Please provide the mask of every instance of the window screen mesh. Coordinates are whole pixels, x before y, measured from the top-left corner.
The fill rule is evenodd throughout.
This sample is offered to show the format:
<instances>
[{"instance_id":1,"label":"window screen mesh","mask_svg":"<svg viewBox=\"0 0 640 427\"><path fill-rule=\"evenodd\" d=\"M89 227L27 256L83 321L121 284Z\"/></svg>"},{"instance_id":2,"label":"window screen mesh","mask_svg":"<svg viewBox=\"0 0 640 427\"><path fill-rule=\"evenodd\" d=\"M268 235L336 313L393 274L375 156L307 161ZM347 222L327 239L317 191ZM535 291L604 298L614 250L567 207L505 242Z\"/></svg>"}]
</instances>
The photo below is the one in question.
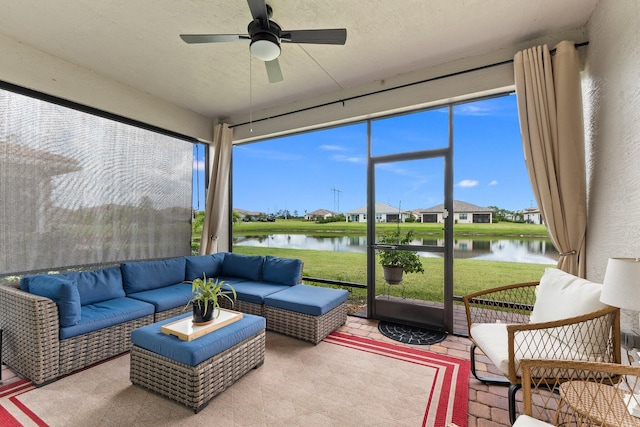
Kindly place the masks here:
<instances>
[{"instance_id":1,"label":"window screen mesh","mask_svg":"<svg viewBox=\"0 0 640 427\"><path fill-rule=\"evenodd\" d=\"M190 251L191 182L193 159L193 145L189 142L4 90L0 91L0 274L18 273L69 266L78 266L138 259L149 259L188 255Z\"/></svg>"}]
</instances>

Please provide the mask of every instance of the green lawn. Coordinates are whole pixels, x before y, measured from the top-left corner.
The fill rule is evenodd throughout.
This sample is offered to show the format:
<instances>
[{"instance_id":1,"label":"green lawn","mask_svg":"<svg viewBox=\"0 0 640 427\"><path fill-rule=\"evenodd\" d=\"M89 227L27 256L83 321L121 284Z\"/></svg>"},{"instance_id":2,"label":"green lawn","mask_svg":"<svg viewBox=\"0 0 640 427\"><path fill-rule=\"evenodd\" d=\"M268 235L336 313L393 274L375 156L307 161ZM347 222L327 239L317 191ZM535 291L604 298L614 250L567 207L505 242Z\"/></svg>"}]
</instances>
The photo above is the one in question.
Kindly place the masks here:
<instances>
[{"instance_id":1,"label":"green lawn","mask_svg":"<svg viewBox=\"0 0 640 427\"><path fill-rule=\"evenodd\" d=\"M340 280L361 283L366 283L366 254L341 252L237 246L232 250L236 253L250 255L267 255L298 258L304 261L304 276ZM547 265L461 259L454 261L454 295L461 296L479 290L501 285L539 280ZM439 258L423 258L424 274L409 274L404 276L405 297L431 301L443 301L443 260ZM382 267L376 264L376 282L377 294L382 293L384 285ZM365 296L364 290L354 290L354 295ZM401 293L397 287L390 290L393 295Z\"/></svg>"}]
</instances>

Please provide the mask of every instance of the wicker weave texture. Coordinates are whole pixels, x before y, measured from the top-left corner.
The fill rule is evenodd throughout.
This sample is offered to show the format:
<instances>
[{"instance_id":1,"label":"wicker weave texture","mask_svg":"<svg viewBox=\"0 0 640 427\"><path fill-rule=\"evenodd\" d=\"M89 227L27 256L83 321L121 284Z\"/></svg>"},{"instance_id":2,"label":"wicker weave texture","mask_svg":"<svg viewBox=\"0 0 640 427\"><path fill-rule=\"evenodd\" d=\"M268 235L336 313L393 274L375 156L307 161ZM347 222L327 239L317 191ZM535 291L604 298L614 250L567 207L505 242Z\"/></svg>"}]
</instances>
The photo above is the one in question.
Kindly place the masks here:
<instances>
[{"instance_id":1,"label":"wicker weave texture","mask_svg":"<svg viewBox=\"0 0 640 427\"><path fill-rule=\"evenodd\" d=\"M159 312L156 312L154 316L154 322L158 322L173 317L188 313L190 312L190 308L188 306L185 310L185 306L181 306Z\"/></svg>"},{"instance_id":2,"label":"wicker weave texture","mask_svg":"<svg viewBox=\"0 0 640 427\"><path fill-rule=\"evenodd\" d=\"M131 346L131 332L135 329L153 323L154 315L151 315L136 319L92 332L73 337L60 341L60 370L59 375L63 375L85 367L106 359L123 353L130 350Z\"/></svg>"},{"instance_id":3,"label":"wicker weave texture","mask_svg":"<svg viewBox=\"0 0 640 427\"><path fill-rule=\"evenodd\" d=\"M465 305L469 328L472 324L485 323L514 323L518 324L529 323L529 319L536 299L536 293L539 282L530 282L520 284L510 285L484 290L464 296L463 299Z\"/></svg>"},{"instance_id":4,"label":"wicker weave texture","mask_svg":"<svg viewBox=\"0 0 640 427\"><path fill-rule=\"evenodd\" d=\"M0 286L0 323L3 329L3 362L22 375L28 378L36 385L41 385L66 374L127 351L131 348L130 336L133 329L153 323L153 315L126 322L96 331L63 340L59 340L59 323L57 306L52 300L21 291L17 282Z\"/></svg>"},{"instance_id":5,"label":"wicker weave texture","mask_svg":"<svg viewBox=\"0 0 640 427\"><path fill-rule=\"evenodd\" d=\"M262 304L257 304L239 300L236 299L233 304L225 298L221 298L219 300L221 308L233 310L264 317L264 310Z\"/></svg>"},{"instance_id":6,"label":"wicker weave texture","mask_svg":"<svg viewBox=\"0 0 640 427\"><path fill-rule=\"evenodd\" d=\"M21 291L17 283L0 285L0 326L3 330L3 362L22 375L30 379L36 384L41 384L59 377L59 327L57 306L52 300Z\"/></svg>"},{"instance_id":7,"label":"wicker weave texture","mask_svg":"<svg viewBox=\"0 0 640 427\"><path fill-rule=\"evenodd\" d=\"M264 330L195 366L186 365L172 360L134 345L131 350L130 379L132 383L141 386L193 409L196 413L205 406L215 396L229 387L236 381L252 369L258 367L263 363L265 354L265 334Z\"/></svg>"},{"instance_id":8,"label":"wicker weave texture","mask_svg":"<svg viewBox=\"0 0 640 427\"><path fill-rule=\"evenodd\" d=\"M640 366L633 366L616 364L592 362L530 359L522 361L523 373L523 391L524 413L532 417L555 425L588 427L597 426L620 427L625 426L640 426L640 417L632 416L627 409L627 403L640 408Z\"/></svg>"},{"instance_id":9,"label":"wicker weave texture","mask_svg":"<svg viewBox=\"0 0 640 427\"><path fill-rule=\"evenodd\" d=\"M333 331L345 323L347 318L347 308L346 303L343 303L321 316L314 316L273 307L269 306L264 306L267 329L273 331L298 338L316 344L321 341Z\"/></svg>"}]
</instances>

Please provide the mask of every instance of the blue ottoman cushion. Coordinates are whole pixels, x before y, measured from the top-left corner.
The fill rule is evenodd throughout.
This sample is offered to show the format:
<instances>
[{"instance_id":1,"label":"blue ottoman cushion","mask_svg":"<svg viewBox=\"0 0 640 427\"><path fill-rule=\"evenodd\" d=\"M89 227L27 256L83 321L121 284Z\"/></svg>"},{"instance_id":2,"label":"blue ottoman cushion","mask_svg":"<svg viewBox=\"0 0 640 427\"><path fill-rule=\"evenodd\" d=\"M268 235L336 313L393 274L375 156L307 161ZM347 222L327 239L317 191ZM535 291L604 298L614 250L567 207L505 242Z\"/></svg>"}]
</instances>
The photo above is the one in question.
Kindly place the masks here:
<instances>
[{"instance_id":1,"label":"blue ottoman cushion","mask_svg":"<svg viewBox=\"0 0 640 427\"><path fill-rule=\"evenodd\" d=\"M189 366L194 366L230 348L265 329L267 321L262 317L243 313L243 318L220 329L190 341L184 341L175 336L162 333L161 326L193 315L187 314L168 319L134 330L131 335L132 344Z\"/></svg>"},{"instance_id":2,"label":"blue ottoman cushion","mask_svg":"<svg viewBox=\"0 0 640 427\"><path fill-rule=\"evenodd\" d=\"M315 316L319 316L324 314L346 301L349 293L345 290L334 289L300 284L264 297L264 305L291 311Z\"/></svg>"}]
</instances>

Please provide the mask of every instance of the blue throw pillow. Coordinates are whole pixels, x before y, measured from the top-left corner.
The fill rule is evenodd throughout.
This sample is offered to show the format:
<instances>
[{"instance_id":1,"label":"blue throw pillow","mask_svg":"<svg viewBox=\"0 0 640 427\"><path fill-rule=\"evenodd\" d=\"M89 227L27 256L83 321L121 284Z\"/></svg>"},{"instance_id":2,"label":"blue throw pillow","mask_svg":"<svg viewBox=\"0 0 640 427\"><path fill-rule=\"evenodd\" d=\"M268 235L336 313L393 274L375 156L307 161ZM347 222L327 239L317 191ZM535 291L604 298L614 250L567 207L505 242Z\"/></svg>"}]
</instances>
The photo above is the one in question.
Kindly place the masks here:
<instances>
[{"instance_id":1,"label":"blue throw pillow","mask_svg":"<svg viewBox=\"0 0 640 427\"><path fill-rule=\"evenodd\" d=\"M127 295L133 293L164 287L175 284L181 283L185 280L186 262L185 257L176 258L156 261L146 261L123 263L121 264L122 278L125 291Z\"/></svg>"},{"instance_id":2,"label":"blue throw pillow","mask_svg":"<svg viewBox=\"0 0 640 427\"><path fill-rule=\"evenodd\" d=\"M199 256L186 256L186 267L185 280L191 281L197 278L202 278L205 273L207 278L220 276L222 270L222 266L225 255L224 251L219 253Z\"/></svg>"},{"instance_id":3,"label":"blue throw pillow","mask_svg":"<svg viewBox=\"0 0 640 427\"><path fill-rule=\"evenodd\" d=\"M61 277L75 282L80 296L81 305L88 305L103 301L124 297L125 293L123 287L121 271L119 266L96 270L80 272L69 272L60 274Z\"/></svg>"},{"instance_id":4,"label":"blue throw pillow","mask_svg":"<svg viewBox=\"0 0 640 427\"><path fill-rule=\"evenodd\" d=\"M32 278L37 277L38 276L32 276L25 276L20 279L20 290L24 291L25 292L29 292L29 284Z\"/></svg>"},{"instance_id":5,"label":"blue throw pillow","mask_svg":"<svg viewBox=\"0 0 640 427\"><path fill-rule=\"evenodd\" d=\"M267 256L263 268L263 280L270 282L292 286L298 284L300 280L302 269L302 261L299 259L274 257L272 256Z\"/></svg>"},{"instance_id":6,"label":"blue throw pillow","mask_svg":"<svg viewBox=\"0 0 640 427\"><path fill-rule=\"evenodd\" d=\"M67 327L75 325L79 323L81 319L81 311L80 296L75 282L59 277L43 275L32 277L29 282L30 293L52 299L57 304L59 315L59 322L61 327Z\"/></svg>"},{"instance_id":7,"label":"blue throw pillow","mask_svg":"<svg viewBox=\"0 0 640 427\"><path fill-rule=\"evenodd\" d=\"M264 260L264 257L260 256L251 256L228 253L225 256L222 267L222 275L252 280L257 281L261 280L262 269Z\"/></svg>"}]
</instances>

